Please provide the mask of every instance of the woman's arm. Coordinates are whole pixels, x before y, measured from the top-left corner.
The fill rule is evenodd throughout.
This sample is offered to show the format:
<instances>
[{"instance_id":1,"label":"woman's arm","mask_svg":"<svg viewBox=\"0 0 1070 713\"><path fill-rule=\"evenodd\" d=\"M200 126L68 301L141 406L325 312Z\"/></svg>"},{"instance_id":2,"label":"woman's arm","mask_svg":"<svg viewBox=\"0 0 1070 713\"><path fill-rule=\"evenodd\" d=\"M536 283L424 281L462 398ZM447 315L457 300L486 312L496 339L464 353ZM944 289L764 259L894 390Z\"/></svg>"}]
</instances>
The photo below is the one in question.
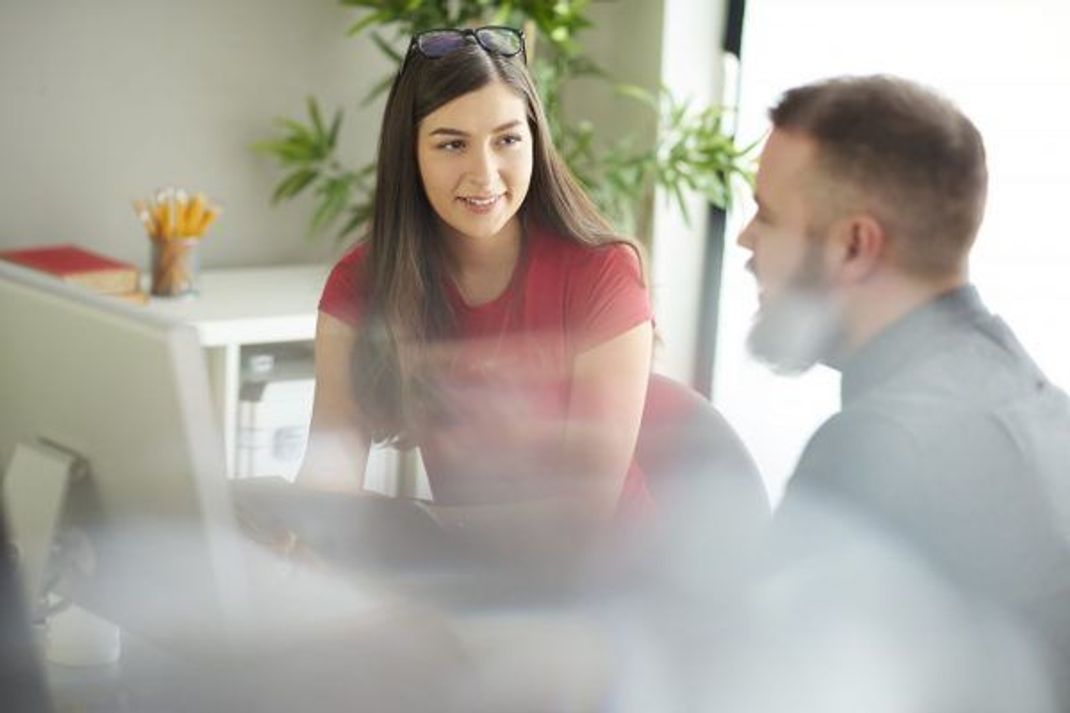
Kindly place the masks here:
<instances>
[{"instance_id":1,"label":"woman's arm","mask_svg":"<svg viewBox=\"0 0 1070 713\"><path fill-rule=\"evenodd\" d=\"M321 489L351 492L362 492L369 445L369 440L361 427L358 408L353 396L350 359L356 338L355 328L321 310L318 317L315 341L315 391L309 438L304 459L296 480L299 485Z\"/></svg>"},{"instance_id":2,"label":"woman's arm","mask_svg":"<svg viewBox=\"0 0 1070 713\"><path fill-rule=\"evenodd\" d=\"M571 374L571 398L565 423L520 423L507 440L529 453L534 445L545 457L535 466L539 472L525 473L523 477L554 480L554 486L544 499L511 504L472 506L427 506L439 525L464 535L467 540L506 552L516 548L547 552L566 551L592 535L612 519L633 454L642 415L652 354L653 330L648 320L575 356ZM501 464L514 477L517 469L527 470L531 465L515 460ZM461 447L478 453L479 443L472 443Z\"/></svg>"},{"instance_id":3,"label":"woman's arm","mask_svg":"<svg viewBox=\"0 0 1070 713\"><path fill-rule=\"evenodd\" d=\"M614 512L624 479L633 457L645 401L653 349L653 330L650 322L646 321L607 341L577 355L573 364L571 397L562 450L566 468L577 475L577 480L586 489L593 505L608 518Z\"/></svg>"}]
</instances>

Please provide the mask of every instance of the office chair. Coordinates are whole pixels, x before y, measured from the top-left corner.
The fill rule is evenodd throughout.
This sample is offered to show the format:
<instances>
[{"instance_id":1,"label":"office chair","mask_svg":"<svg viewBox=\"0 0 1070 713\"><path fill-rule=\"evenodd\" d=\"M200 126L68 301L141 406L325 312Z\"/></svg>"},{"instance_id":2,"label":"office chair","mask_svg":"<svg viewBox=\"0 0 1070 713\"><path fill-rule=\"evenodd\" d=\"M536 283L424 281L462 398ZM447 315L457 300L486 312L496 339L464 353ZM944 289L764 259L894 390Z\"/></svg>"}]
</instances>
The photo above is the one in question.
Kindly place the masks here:
<instances>
[{"instance_id":1,"label":"office chair","mask_svg":"<svg viewBox=\"0 0 1070 713\"><path fill-rule=\"evenodd\" d=\"M661 375L651 374L635 455L637 464L643 470L657 510L656 526L640 536L638 574L664 593L698 599L708 603L734 588L756 561L771 518L770 504L756 465L738 435L708 400L688 387Z\"/></svg>"},{"instance_id":2,"label":"office chair","mask_svg":"<svg viewBox=\"0 0 1070 713\"><path fill-rule=\"evenodd\" d=\"M652 374L649 381L646 400L636 447L636 461L645 474L653 496L658 503L675 498L704 481L716 480L721 488L731 493L736 506L743 509L749 517L763 521L769 516L770 506L757 467L740 438L710 402L694 390L663 375Z\"/></svg>"}]
</instances>

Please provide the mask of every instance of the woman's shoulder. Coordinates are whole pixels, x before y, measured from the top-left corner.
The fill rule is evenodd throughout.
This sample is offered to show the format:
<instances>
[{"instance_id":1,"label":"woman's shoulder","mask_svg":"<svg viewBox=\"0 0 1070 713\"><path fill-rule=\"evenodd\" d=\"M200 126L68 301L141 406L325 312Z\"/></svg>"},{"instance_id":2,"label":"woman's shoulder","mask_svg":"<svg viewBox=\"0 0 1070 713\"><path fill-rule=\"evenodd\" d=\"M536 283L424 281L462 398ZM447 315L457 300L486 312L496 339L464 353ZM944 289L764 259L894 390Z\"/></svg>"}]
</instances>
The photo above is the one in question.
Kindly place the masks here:
<instances>
[{"instance_id":1,"label":"woman's shoulder","mask_svg":"<svg viewBox=\"0 0 1070 713\"><path fill-rule=\"evenodd\" d=\"M365 294L362 285L361 273L369 251L369 243L362 241L348 249L336 263L329 274L320 299L319 309L350 324L356 324L363 310Z\"/></svg>"},{"instance_id":2,"label":"woman's shoulder","mask_svg":"<svg viewBox=\"0 0 1070 713\"><path fill-rule=\"evenodd\" d=\"M366 260L369 250L370 243L366 240L362 240L349 247L345 251L335 264L335 269L341 267L351 267L358 266Z\"/></svg>"},{"instance_id":3,"label":"woman's shoulder","mask_svg":"<svg viewBox=\"0 0 1070 713\"><path fill-rule=\"evenodd\" d=\"M652 318L652 309L643 274L641 257L636 247L627 240L609 238L604 242L589 244L548 232L536 236L534 253L541 253L546 257L540 262L536 254L533 260L538 277L533 282L541 295L558 294L566 332L570 337L571 350L577 354Z\"/></svg>"},{"instance_id":4,"label":"woman's shoulder","mask_svg":"<svg viewBox=\"0 0 1070 713\"><path fill-rule=\"evenodd\" d=\"M535 229L533 255L559 264L563 268L571 271L600 270L607 268L641 272L640 258L636 247L628 239L607 237L605 242L592 244L568 237L547 229Z\"/></svg>"}]
</instances>

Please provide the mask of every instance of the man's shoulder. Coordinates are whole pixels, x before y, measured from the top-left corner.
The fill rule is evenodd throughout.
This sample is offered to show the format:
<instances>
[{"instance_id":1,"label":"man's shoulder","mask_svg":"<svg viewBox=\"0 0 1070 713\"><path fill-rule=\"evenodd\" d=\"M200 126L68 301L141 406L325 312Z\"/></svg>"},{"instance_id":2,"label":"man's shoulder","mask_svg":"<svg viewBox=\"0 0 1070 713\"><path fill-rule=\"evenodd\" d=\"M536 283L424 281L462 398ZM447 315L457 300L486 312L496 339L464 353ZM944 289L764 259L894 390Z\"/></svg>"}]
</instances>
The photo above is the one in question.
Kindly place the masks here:
<instances>
[{"instance_id":1,"label":"man's shoulder","mask_svg":"<svg viewBox=\"0 0 1070 713\"><path fill-rule=\"evenodd\" d=\"M997 317L987 313L970 320L962 320L949 326L938 336L921 345L905 359L894 376L872 390L866 399L884 402L887 407L913 407L939 411L948 409L960 416L964 408L973 410L994 408L1010 400L1028 396L1045 377L1008 327Z\"/></svg>"},{"instance_id":2,"label":"man's shoulder","mask_svg":"<svg viewBox=\"0 0 1070 713\"><path fill-rule=\"evenodd\" d=\"M875 389L852 402L823 424L810 441L814 447L834 450L842 455L898 461L911 458L921 462L969 460L990 450L1006 449L1014 439L1011 433L1025 426L1038 426L1040 421L1032 415L1039 409L1034 395L999 387L991 390L991 384L977 383L970 389L968 383L949 383L934 376L931 380L919 380L899 389L894 382Z\"/></svg>"},{"instance_id":3,"label":"man's shoulder","mask_svg":"<svg viewBox=\"0 0 1070 713\"><path fill-rule=\"evenodd\" d=\"M827 474L843 470L855 471L862 465L871 473L878 467L885 468L894 461L903 461L915 458L920 445L917 424L912 422L907 411L902 409L882 408L877 404L848 407L826 420L810 438L803 451L796 469L796 476L817 473Z\"/></svg>"},{"instance_id":4,"label":"man's shoulder","mask_svg":"<svg viewBox=\"0 0 1070 713\"><path fill-rule=\"evenodd\" d=\"M1056 388L1047 383L1033 393L997 399L953 398L946 393L880 388L855 401L825 422L811 437L800 458L791 482L797 488L860 494L883 499L903 497L907 491L934 494L941 497L965 497L966 491L1018 492L1031 477L1042 477L1070 456L1070 400Z\"/></svg>"},{"instance_id":5,"label":"man's shoulder","mask_svg":"<svg viewBox=\"0 0 1070 713\"><path fill-rule=\"evenodd\" d=\"M939 479L988 452L1013 452L1007 445L1010 440L1005 425L987 411L919 393L885 390L870 393L829 418L811 437L801 455L792 480L802 484L819 483L852 489L874 486L880 488L882 483L896 483L895 487L902 487L914 479Z\"/></svg>"},{"instance_id":6,"label":"man's shoulder","mask_svg":"<svg viewBox=\"0 0 1070 713\"><path fill-rule=\"evenodd\" d=\"M1002 321L993 318L984 324L965 325L909 357L895 375L850 402L841 414L842 419L859 423L855 428L872 430L893 425L901 431L910 433L912 439L921 450L953 457L955 450L976 454L1021 447L1022 434L1070 430L1070 400L1062 390L1050 382Z\"/></svg>"}]
</instances>

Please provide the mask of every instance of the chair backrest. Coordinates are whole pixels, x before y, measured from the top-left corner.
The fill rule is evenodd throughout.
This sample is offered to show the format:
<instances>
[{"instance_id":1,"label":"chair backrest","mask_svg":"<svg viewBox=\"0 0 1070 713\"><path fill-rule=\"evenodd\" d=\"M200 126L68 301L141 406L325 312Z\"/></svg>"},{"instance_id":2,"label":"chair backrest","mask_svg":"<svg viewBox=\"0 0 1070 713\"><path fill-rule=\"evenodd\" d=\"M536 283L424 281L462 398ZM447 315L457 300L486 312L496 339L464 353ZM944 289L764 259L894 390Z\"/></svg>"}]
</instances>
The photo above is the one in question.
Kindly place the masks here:
<instances>
[{"instance_id":1,"label":"chair backrest","mask_svg":"<svg viewBox=\"0 0 1070 713\"><path fill-rule=\"evenodd\" d=\"M658 503L687 498L693 493L703 493L707 497L730 498L734 516L765 523L770 514L769 501L757 467L742 441L728 423L707 399L688 387L662 375L651 374L636 449L636 461L645 474L653 496Z\"/></svg>"},{"instance_id":2,"label":"chair backrest","mask_svg":"<svg viewBox=\"0 0 1070 713\"><path fill-rule=\"evenodd\" d=\"M739 437L709 401L693 390L662 375L651 375L636 451L636 462L646 476L657 514L650 528L639 536L630 572L655 609L680 611L680 606L695 606L695 612L731 611L742 583L746 582L761 553L772 520L769 501L757 467Z\"/></svg>"}]
</instances>

